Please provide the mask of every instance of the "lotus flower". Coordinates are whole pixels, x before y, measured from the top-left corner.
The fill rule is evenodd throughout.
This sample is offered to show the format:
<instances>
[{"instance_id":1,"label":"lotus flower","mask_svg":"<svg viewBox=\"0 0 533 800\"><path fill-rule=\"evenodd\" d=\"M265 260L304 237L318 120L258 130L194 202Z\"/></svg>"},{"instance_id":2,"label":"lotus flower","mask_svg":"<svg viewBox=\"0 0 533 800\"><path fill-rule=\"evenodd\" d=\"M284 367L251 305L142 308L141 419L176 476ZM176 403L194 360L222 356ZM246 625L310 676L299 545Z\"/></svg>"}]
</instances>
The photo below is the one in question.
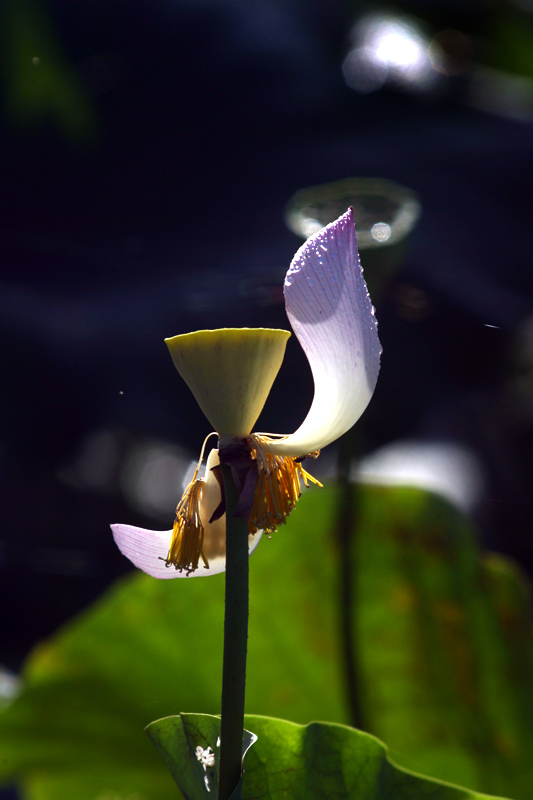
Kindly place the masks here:
<instances>
[{"instance_id":1,"label":"lotus flower","mask_svg":"<svg viewBox=\"0 0 533 800\"><path fill-rule=\"evenodd\" d=\"M317 457L320 450L349 430L360 417L372 397L378 375L381 350L377 332L377 324L359 260L352 209L308 239L297 252L285 277L284 290L287 316L309 362L314 380L314 397L309 412L300 427L291 435L251 433L282 363L289 331L265 329L224 329L183 334L166 340L175 366L192 391L219 438L218 448L210 450L204 479L198 477L206 442L195 474L178 505L173 530L152 531L121 524L111 525L118 548L135 566L156 578L168 578L211 575L225 570L225 514L223 485L219 466L221 458L231 462L231 449L240 449L241 469L237 479L240 497L234 514L248 518L249 552L253 552L263 532L269 535L289 516L301 493L301 482L319 484L302 466L303 459L310 455ZM247 467L242 471L242 453Z\"/></svg>"}]
</instances>

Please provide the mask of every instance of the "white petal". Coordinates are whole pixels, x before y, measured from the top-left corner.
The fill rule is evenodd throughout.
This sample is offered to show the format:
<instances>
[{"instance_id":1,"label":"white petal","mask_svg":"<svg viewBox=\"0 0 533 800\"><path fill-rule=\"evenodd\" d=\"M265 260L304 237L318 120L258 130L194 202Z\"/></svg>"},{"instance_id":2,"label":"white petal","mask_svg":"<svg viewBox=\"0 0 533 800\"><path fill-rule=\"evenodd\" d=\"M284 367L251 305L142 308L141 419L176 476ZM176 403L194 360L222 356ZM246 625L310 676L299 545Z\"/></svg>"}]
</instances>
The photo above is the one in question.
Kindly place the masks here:
<instances>
[{"instance_id":1,"label":"white petal","mask_svg":"<svg viewBox=\"0 0 533 800\"><path fill-rule=\"evenodd\" d=\"M217 449L212 449L208 456L200 503L200 516L205 531L204 538L204 552L209 562L209 568L205 567L201 559L198 568L188 576L186 570L178 571L173 566L167 567L165 562L169 548L172 531L153 531L122 524L111 525L116 544L124 555L132 561L134 565L153 577L162 579L207 576L217 574L225 570L225 552L226 548L225 533L225 514L211 524L209 520L221 501L220 485L211 469L220 463ZM261 531L249 537L249 555L255 550L261 537Z\"/></svg>"},{"instance_id":2,"label":"white petal","mask_svg":"<svg viewBox=\"0 0 533 800\"><path fill-rule=\"evenodd\" d=\"M296 254L287 273L284 287L287 315L311 366L315 387L314 399L307 417L295 433L275 443L272 448L277 454L298 457L322 448L350 429L363 413L373 393L378 375L381 350L374 311L367 289L358 255L352 208L344 215L309 238Z\"/></svg>"},{"instance_id":3,"label":"white petal","mask_svg":"<svg viewBox=\"0 0 533 800\"><path fill-rule=\"evenodd\" d=\"M165 567L165 561L169 547L172 531L154 531L123 524L111 525L115 541L121 552L138 568L155 578L164 579L187 577L186 571L179 572L173 567ZM197 570L188 576L192 577L207 576L217 574L225 570L225 553L210 559L210 565L207 569L201 561ZM261 531L249 537L249 554L251 555L257 546L261 538Z\"/></svg>"},{"instance_id":4,"label":"white petal","mask_svg":"<svg viewBox=\"0 0 533 800\"><path fill-rule=\"evenodd\" d=\"M123 524L111 525L115 542L123 555L132 561L135 566L153 577L165 579L179 577L185 577L185 572L179 573L173 567L166 568L165 561L169 548L172 531L154 531Z\"/></svg>"}]
</instances>

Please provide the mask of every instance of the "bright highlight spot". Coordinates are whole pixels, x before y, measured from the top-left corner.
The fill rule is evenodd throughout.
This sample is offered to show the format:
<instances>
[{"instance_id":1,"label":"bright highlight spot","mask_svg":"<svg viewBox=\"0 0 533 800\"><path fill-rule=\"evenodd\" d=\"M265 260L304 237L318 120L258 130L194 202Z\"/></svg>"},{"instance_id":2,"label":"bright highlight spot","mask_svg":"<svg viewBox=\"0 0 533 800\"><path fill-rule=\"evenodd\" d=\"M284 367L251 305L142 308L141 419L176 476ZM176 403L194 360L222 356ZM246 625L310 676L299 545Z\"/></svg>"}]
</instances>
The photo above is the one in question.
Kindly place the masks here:
<instances>
[{"instance_id":1,"label":"bright highlight spot","mask_svg":"<svg viewBox=\"0 0 533 800\"><path fill-rule=\"evenodd\" d=\"M371 229L371 235L373 239L380 243L385 242L390 238L391 234L391 227L386 223L380 222L373 225Z\"/></svg>"},{"instance_id":2,"label":"bright highlight spot","mask_svg":"<svg viewBox=\"0 0 533 800\"><path fill-rule=\"evenodd\" d=\"M410 441L406 440L393 443L382 448L363 459L353 477L356 481L386 485L419 487L440 495L465 512L470 512L478 503L484 487L484 481L481 467L475 455L466 447L453 443Z\"/></svg>"},{"instance_id":3,"label":"bright highlight spot","mask_svg":"<svg viewBox=\"0 0 533 800\"><path fill-rule=\"evenodd\" d=\"M322 223L312 217L307 217L309 218L305 218L302 224L302 234L307 238L318 232L323 227Z\"/></svg>"},{"instance_id":4,"label":"bright highlight spot","mask_svg":"<svg viewBox=\"0 0 533 800\"><path fill-rule=\"evenodd\" d=\"M413 35L414 32L405 26L397 25L394 24L389 27L385 25L381 37L377 41L377 46L375 52L376 57L387 65L394 66L401 68L417 68L420 64L424 62L425 51L419 39Z\"/></svg>"},{"instance_id":5,"label":"bright highlight spot","mask_svg":"<svg viewBox=\"0 0 533 800\"><path fill-rule=\"evenodd\" d=\"M0 709L6 707L17 697L21 690L22 686L21 680L15 675L1 667L0 668Z\"/></svg>"},{"instance_id":6,"label":"bright highlight spot","mask_svg":"<svg viewBox=\"0 0 533 800\"><path fill-rule=\"evenodd\" d=\"M190 463L189 457L181 448L162 442L152 440L140 443L129 450L120 472L120 484L126 498L131 505L144 513L155 517L168 515L168 509L175 505L176 495L181 487Z\"/></svg>"},{"instance_id":7,"label":"bright highlight spot","mask_svg":"<svg viewBox=\"0 0 533 800\"><path fill-rule=\"evenodd\" d=\"M418 27L415 22L403 17L387 16L380 14L370 14L359 21L352 30L352 48L346 57L342 67L345 80L349 87L359 92L366 93L377 90L387 82L395 83L407 88L425 89L436 80L436 67L440 62L438 56L438 45L430 40Z\"/></svg>"}]
</instances>

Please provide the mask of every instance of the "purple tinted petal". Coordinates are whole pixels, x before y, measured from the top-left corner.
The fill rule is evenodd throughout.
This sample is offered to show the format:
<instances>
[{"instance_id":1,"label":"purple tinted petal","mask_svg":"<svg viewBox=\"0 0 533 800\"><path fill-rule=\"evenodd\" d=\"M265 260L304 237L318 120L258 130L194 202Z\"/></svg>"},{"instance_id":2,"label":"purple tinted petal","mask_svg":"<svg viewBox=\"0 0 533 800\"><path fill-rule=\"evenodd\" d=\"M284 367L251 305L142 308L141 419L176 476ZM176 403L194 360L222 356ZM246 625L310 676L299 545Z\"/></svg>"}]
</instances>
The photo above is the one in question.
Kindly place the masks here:
<instances>
[{"instance_id":1,"label":"purple tinted petal","mask_svg":"<svg viewBox=\"0 0 533 800\"><path fill-rule=\"evenodd\" d=\"M300 456L323 447L336 439L353 426L365 409L373 393L378 376L381 350L374 311L367 289L358 255L352 208L343 215L308 239L295 255L285 279L284 289L287 313L294 331L310 363L315 385L314 399L306 419L294 434L275 443L274 450L282 455Z\"/></svg>"},{"instance_id":2,"label":"purple tinted petal","mask_svg":"<svg viewBox=\"0 0 533 800\"><path fill-rule=\"evenodd\" d=\"M201 562L197 570L188 576L185 571L179 572L173 566L166 568L165 561L169 547L172 531L154 531L123 524L111 525L115 541L121 552L138 568L155 578L164 579L207 576L217 574L225 570L225 553L210 559L209 569L205 567ZM249 537L249 555L256 549L261 537L261 532Z\"/></svg>"}]
</instances>

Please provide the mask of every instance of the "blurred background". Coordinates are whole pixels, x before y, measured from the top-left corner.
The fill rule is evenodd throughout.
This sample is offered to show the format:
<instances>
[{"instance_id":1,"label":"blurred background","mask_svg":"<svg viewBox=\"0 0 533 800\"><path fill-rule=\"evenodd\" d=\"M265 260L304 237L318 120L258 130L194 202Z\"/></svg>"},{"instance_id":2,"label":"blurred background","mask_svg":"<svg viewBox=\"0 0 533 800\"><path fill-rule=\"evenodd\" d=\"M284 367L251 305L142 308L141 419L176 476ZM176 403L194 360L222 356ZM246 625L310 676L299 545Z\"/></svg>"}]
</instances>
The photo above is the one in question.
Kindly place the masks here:
<instances>
[{"instance_id":1,"label":"blurred background","mask_svg":"<svg viewBox=\"0 0 533 800\"><path fill-rule=\"evenodd\" d=\"M365 481L419 485L443 495L474 522L483 546L512 557L530 574L533 569L533 274L531 263L533 152L533 3L528 0L411 0L394 4L331 0L5 0L0 4L1 90L1 401L0 662L15 674L33 645L87 605L131 566L116 550L107 525L115 521L169 529L185 475L210 428L172 366L163 338L192 330L229 326L287 326L280 284L295 250L333 209L353 202L360 217L361 258L377 311L384 359L375 395L358 428L358 462L351 475ZM260 430L294 431L311 403L312 383L304 357L294 340L260 424ZM336 450L331 446L316 464L318 477L336 477Z\"/></svg>"}]
</instances>

